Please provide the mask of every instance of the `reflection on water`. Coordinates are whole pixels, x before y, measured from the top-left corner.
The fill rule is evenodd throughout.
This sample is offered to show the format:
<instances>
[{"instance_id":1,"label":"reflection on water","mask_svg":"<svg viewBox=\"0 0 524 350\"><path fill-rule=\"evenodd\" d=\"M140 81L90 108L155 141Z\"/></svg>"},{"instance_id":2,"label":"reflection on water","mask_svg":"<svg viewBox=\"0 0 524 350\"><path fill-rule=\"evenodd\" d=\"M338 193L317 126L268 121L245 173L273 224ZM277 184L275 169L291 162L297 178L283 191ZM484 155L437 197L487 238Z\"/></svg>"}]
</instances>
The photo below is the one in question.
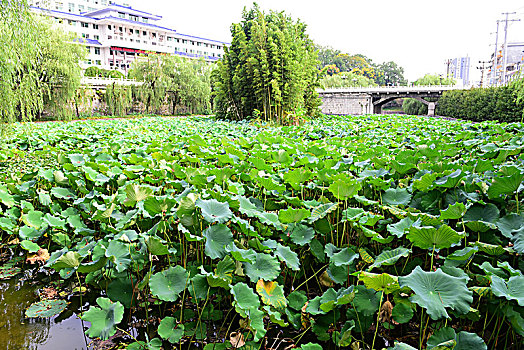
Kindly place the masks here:
<instances>
[{"instance_id":1,"label":"reflection on water","mask_svg":"<svg viewBox=\"0 0 524 350\"><path fill-rule=\"evenodd\" d=\"M35 293L36 287L29 282L16 278L6 281L0 281L0 350L87 350L87 340L84 336L82 322L75 314L71 313L66 317L25 319L25 310L32 302L39 301Z\"/></svg>"}]
</instances>

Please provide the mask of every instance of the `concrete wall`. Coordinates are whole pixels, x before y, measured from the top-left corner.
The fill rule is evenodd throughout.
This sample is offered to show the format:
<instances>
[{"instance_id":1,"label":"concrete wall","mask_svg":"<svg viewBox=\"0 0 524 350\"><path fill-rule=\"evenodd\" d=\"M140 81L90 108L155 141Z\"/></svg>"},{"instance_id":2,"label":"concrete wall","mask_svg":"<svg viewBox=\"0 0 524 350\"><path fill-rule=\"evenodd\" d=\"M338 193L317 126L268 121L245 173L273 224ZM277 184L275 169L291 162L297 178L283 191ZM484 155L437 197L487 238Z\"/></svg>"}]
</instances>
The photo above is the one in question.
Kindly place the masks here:
<instances>
[{"instance_id":1,"label":"concrete wall","mask_svg":"<svg viewBox=\"0 0 524 350\"><path fill-rule=\"evenodd\" d=\"M335 93L337 94L329 93L324 93L320 92L319 95L321 98L323 103L321 107L322 113L326 114L349 115L371 114L373 108L370 95L365 94L361 94Z\"/></svg>"}]
</instances>

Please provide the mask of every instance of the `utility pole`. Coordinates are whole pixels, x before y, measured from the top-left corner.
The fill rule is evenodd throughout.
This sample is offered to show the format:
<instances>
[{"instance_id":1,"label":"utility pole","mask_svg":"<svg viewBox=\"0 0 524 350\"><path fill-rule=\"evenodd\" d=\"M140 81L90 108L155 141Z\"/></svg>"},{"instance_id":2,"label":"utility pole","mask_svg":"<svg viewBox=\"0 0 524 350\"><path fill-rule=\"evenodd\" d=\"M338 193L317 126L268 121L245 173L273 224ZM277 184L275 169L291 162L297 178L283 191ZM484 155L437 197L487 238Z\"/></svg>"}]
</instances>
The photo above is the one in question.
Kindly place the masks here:
<instances>
[{"instance_id":1,"label":"utility pole","mask_svg":"<svg viewBox=\"0 0 524 350\"><path fill-rule=\"evenodd\" d=\"M451 59L447 59L445 62L447 68L446 69L446 77L448 80L449 76L450 65L452 61Z\"/></svg>"},{"instance_id":2,"label":"utility pole","mask_svg":"<svg viewBox=\"0 0 524 350\"><path fill-rule=\"evenodd\" d=\"M498 45L498 39L499 25L500 21L498 19L496 22L497 26L495 44L495 49L493 59L493 65L491 73L491 82L490 86L496 86L497 84L497 65L498 57L497 59Z\"/></svg>"},{"instance_id":3,"label":"utility pole","mask_svg":"<svg viewBox=\"0 0 524 350\"><path fill-rule=\"evenodd\" d=\"M491 61L479 61L479 64L481 64L481 66L477 66L476 68L481 70L481 76L480 87L483 87L484 74L485 70L489 68L489 65L485 65L491 63Z\"/></svg>"},{"instance_id":4,"label":"utility pole","mask_svg":"<svg viewBox=\"0 0 524 350\"><path fill-rule=\"evenodd\" d=\"M520 21L520 19L513 19L509 20L508 17L510 15L516 14L516 12L510 12L512 13L505 12L507 13L501 13L506 16L506 19L504 20L505 24L504 48L503 61L503 67L502 82L503 86L506 82L506 78L507 58L507 36L508 22Z\"/></svg>"}]
</instances>

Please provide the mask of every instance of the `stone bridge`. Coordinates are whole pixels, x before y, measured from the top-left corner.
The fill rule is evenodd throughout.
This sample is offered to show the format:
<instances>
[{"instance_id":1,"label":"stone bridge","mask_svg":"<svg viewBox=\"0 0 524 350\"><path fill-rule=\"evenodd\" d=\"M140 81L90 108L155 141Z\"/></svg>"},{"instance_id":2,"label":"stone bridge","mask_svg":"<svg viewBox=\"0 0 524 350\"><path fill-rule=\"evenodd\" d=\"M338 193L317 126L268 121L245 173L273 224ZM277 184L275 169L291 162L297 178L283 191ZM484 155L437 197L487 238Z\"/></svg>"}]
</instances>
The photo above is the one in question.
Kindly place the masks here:
<instances>
[{"instance_id":1,"label":"stone bridge","mask_svg":"<svg viewBox=\"0 0 524 350\"><path fill-rule=\"evenodd\" d=\"M318 92L323 102L321 109L324 114L352 115L359 114L381 114L383 105L398 98L412 98L420 101L428 106L428 115L434 115L436 106L440 97L444 91L459 89L464 89L464 87L450 86L399 86L377 87L334 88L323 90L319 88ZM437 102L428 101L427 99L437 100Z\"/></svg>"}]
</instances>

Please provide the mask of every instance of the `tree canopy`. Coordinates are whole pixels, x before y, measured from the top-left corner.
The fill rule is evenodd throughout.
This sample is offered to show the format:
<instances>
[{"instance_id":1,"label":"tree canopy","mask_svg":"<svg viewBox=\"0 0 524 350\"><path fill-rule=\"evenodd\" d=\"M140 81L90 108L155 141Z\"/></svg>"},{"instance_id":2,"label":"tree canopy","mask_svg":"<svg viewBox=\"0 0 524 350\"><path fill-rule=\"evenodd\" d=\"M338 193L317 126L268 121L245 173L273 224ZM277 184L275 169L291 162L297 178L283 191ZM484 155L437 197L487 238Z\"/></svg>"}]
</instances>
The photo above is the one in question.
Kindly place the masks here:
<instances>
[{"instance_id":1,"label":"tree canopy","mask_svg":"<svg viewBox=\"0 0 524 350\"><path fill-rule=\"evenodd\" d=\"M260 113L265 120L283 121L287 116L292 115L299 110L304 110L309 115L317 115L320 102L316 89L318 85L318 58L313 44L306 33L306 25L299 20L294 20L282 12L263 13L255 2L250 10L244 9L242 22L231 25L232 41L230 47L225 47L225 53L213 74L216 114L220 117L226 117L239 120Z\"/></svg>"},{"instance_id":2,"label":"tree canopy","mask_svg":"<svg viewBox=\"0 0 524 350\"><path fill-rule=\"evenodd\" d=\"M25 0L21 1L0 0L0 77L0 94L2 98L0 102L0 121L8 123L18 120L29 121L42 112L44 106L57 112L59 116L69 115L70 109L64 107L72 102L76 89L80 86L81 70L79 63L86 55L86 49L74 41L73 37L58 28L54 28L49 20L31 13Z\"/></svg>"}]
</instances>

